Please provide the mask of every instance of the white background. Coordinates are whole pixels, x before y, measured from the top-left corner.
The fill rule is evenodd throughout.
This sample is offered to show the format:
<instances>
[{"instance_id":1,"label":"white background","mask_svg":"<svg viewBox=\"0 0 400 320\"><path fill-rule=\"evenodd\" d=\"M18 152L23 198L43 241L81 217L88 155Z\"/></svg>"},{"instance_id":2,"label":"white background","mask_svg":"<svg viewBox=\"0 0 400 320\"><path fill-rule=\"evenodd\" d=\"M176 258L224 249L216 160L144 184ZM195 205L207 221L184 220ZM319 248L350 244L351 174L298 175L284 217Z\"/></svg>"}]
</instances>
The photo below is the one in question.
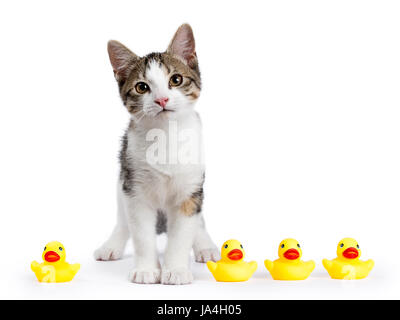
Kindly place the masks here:
<instances>
[{"instance_id":1,"label":"white background","mask_svg":"<svg viewBox=\"0 0 400 320\"><path fill-rule=\"evenodd\" d=\"M239 298L400 298L399 281L400 141L400 4L396 1L146 1L9 1L0 3L0 137L1 141L0 192L1 298L218 298L222 299ZM117 179L119 142L128 120L128 114L122 106L106 50L107 40L118 39L139 55L165 50L177 27L188 21L194 30L204 86L197 108L204 123L207 171L204 212L210 233L219 246L228 238L238 238L245 246L248 260L258 260L260 269L248 283L217 284L204 265L193 263L195 282L187 286L136 285L128 282L127 275L133 264L131 246L124 260L116 262L95 262L91 254L107 237L114 223L116 210L115 189ZM337 242L344 236L356 237L363 250L362 259L374 258L376 266L368 279L348 282L331 280L321 265L321 258L334 258ZM315 259L318 268L305 282L281 282L272 280L263 265L263 259L276 257L278 244L284 237L294 237L302 243L304 260ZM43 246L50 240L59 240L66 246L68 262L80 262L83 266L72 283L52 285L39 284L30 269L31 260L40 260Z\"/></svg>"}]
</instances>

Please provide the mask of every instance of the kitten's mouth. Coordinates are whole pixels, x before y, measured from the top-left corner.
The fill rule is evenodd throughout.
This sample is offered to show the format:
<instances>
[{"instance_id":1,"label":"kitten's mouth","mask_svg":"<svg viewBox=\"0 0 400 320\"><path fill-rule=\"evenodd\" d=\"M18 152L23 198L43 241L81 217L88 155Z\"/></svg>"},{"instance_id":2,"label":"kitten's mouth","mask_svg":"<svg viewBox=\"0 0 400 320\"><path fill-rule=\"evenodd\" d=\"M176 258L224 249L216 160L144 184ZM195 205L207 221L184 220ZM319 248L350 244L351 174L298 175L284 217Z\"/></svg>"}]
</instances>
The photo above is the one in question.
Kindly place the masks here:
<instances>
[{"instance_id":1,"label":"kitten's mouth","mask_svg":"<svg viewBox=\"0 0 400 320\"><path fill-rule=\"evenodd\" d=\"M168 112L173 112L176 110L168 109L163 108L163 109L159 111L156 115L170 113Z\"/></svg>"}]
</instances>

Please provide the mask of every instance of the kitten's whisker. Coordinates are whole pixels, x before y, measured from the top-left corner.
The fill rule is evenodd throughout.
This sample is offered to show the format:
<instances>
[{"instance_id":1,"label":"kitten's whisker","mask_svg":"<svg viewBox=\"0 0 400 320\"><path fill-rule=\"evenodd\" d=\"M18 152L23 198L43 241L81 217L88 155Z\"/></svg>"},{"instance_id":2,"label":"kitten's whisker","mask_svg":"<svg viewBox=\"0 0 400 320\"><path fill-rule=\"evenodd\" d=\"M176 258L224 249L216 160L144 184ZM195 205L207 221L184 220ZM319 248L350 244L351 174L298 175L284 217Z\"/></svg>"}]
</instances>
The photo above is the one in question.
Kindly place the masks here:
<instances>
[{"instance_id":1,"label":"kitten's whisker","mask_svg":"<svg viewBox=\"0 0 400 320\"><path fill-rule=\"evenodd\" d=\"M144 118L146 114L143 112L143 115L140 117L141 118L137 120L137 124L138 123Z\"/></svg>"},{"instance_id":2,"label":"kitten's whisker","mask_svg":"<svg viewBox=\"0 0 400 320\"><path fill-rule=\"evenodd\" d=\"M135 123L139 123L143 118L146 115L144 111L143 110L139 110L135 115L134 119Z\"/></svg>"}]
</instances>

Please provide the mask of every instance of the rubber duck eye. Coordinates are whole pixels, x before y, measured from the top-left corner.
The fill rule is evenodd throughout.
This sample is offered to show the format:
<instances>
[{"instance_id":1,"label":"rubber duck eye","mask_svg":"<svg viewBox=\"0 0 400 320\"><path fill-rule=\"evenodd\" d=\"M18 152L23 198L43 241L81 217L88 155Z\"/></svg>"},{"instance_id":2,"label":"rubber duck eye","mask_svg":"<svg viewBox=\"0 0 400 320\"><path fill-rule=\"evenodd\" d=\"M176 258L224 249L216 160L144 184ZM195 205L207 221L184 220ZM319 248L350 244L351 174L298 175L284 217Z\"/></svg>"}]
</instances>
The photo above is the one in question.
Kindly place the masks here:
<instances>
[{"instance_id":1,"label":"rubber duck eye","mask_svg":"<svg viewBox=\"0 0 400 320\"><path fill-rule=\"evenodd\" d=\"M340 247L343 247L345 245L342 243L341 242Z\"/></svg>"},{"instance_id":2,"label":"rubber duck eye","mask_svg":"<svg viewBox=\"0 0 400 320\"><path fill-rule=\"evenodd\" d=\"M284 248L286 246L283 244L282 243L281 248Z\"/></svg>"},{"instance_id":3,"label":"rubber duck eye","mask_svg":"<svg viewBox=\"0 0 400 320\"><path fill-rule=\"evenodd\" d=\"M44 251L46 251L47 247L44 247Z\"/></svg>"},{"instance_id":4,"label":"rubber duck eye","mask_svg":"<svg viewBox=\"0 0 400 320\"><path fill-rule=\"evenodd\" d=\"M60 249L58 250L63 251L63 248L61 247L58 248Z\"/></svg>"},{"instance_id":5,"label":"rubber duck eye","mask_svg":"<svg viewBox=\"0 0 400 320\"><path fill-rule=\"evenodd\" d=\"M227 243L224 247L226 250L228 247Z\"/></svg>"},{"instance_id":6,"label":"rubber duck eye","mask_svg":"<svg viewBox=\"0 0 400 320\"><path fill-rule=\"evenodd\" d=\"M243 245L241 243L240 247L243 249Z\"/></svg>"},{"instance_id":7,"label":"rubber duck eye","mask_svg":"<svg viewBox=\"0 0 400 320\"><path fill-rule=\"evenodd\" d=\"M300 248L300 244L297 244L297 247Z\"/></svg>"},{"instance_id":8,"label":"rubber duck eye","mask_svg":"<svg viewBox=\"0 0 400 320\"><path fill-rule=\"evenodd\" d=\"M358 250L360 248L358 244L357 245Z\"/></svg>"}]
</instances>

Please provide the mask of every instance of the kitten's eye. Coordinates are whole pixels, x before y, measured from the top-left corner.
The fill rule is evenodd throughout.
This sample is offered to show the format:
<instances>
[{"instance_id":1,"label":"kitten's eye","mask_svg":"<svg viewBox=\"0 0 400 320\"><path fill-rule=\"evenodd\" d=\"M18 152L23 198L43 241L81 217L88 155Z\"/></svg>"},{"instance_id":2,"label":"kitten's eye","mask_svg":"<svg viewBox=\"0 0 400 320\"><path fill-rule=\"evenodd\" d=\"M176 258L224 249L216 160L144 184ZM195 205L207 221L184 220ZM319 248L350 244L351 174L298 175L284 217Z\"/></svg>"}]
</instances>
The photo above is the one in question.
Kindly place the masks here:
<instances>
[{"instance_id":1,"label":"kitten's eye","mask_svg":"<svg viewBox=\"0 0 400 320\"><path fill-rule=\"evenodd\" d=\"M286 246L283 244L282 243L281 248L284 248Z\"/></svg>"},{"instance_id":2,"label":"kitten's eye","mask_svg":"<svg viewBox=\"0 0 400 320\"><path fill-rule=\"evenodd\" d=\"M142 82L138 82L135 86L136 91L140 94L143 94L149 91L149 87L146 83Z\"/></svg>"},{"instance_id":3,"label":"kitten's eye","mask_svg":"<svg viewBox=\"0 0 400 320\"><path fill-rule=\"evenodd\" d=\"M170 85L170 86L174 87L178 86L182 84L183 78L182 76L178 74L174 74L170 79L169 83Z\"/></svg>"},{"instance_id":4,"label":"kitten's eye","mask_svg":"<svg viewBox=\"0 0 400 320\"><path fill-rule=\"evenodd\" d=\"M340 247L343 247L345 245L342 243L341 242Z\"/></svg>"},{"instance_id":5,"label":"kitten's eye","mask_svg":"<svg viewBox=\"0 0 400 320\"><path fill-rule=\"evenodd\" d=\"M227 243L224 247L226 250L228 247Z\"/></svg>"},{"instance_id":6,"label":"kitten's eye","mask_svg":"<svg viewBox=\"0 0 400 320\"><path fill-rule=\"evenodd\" d=\"M60 249L58 250L63 251L63 248L61 247L58 248Z\"/></svg>"},{"instance_id":7,"label":"kitten's eye","mask_svg":"<svg viewBox=\"0 0 400 320\"><path fill-rule=\"evenodd\" d=\"M300 248L300 244L297 244L297 247Z\"/></svg>"}]
</instances>

